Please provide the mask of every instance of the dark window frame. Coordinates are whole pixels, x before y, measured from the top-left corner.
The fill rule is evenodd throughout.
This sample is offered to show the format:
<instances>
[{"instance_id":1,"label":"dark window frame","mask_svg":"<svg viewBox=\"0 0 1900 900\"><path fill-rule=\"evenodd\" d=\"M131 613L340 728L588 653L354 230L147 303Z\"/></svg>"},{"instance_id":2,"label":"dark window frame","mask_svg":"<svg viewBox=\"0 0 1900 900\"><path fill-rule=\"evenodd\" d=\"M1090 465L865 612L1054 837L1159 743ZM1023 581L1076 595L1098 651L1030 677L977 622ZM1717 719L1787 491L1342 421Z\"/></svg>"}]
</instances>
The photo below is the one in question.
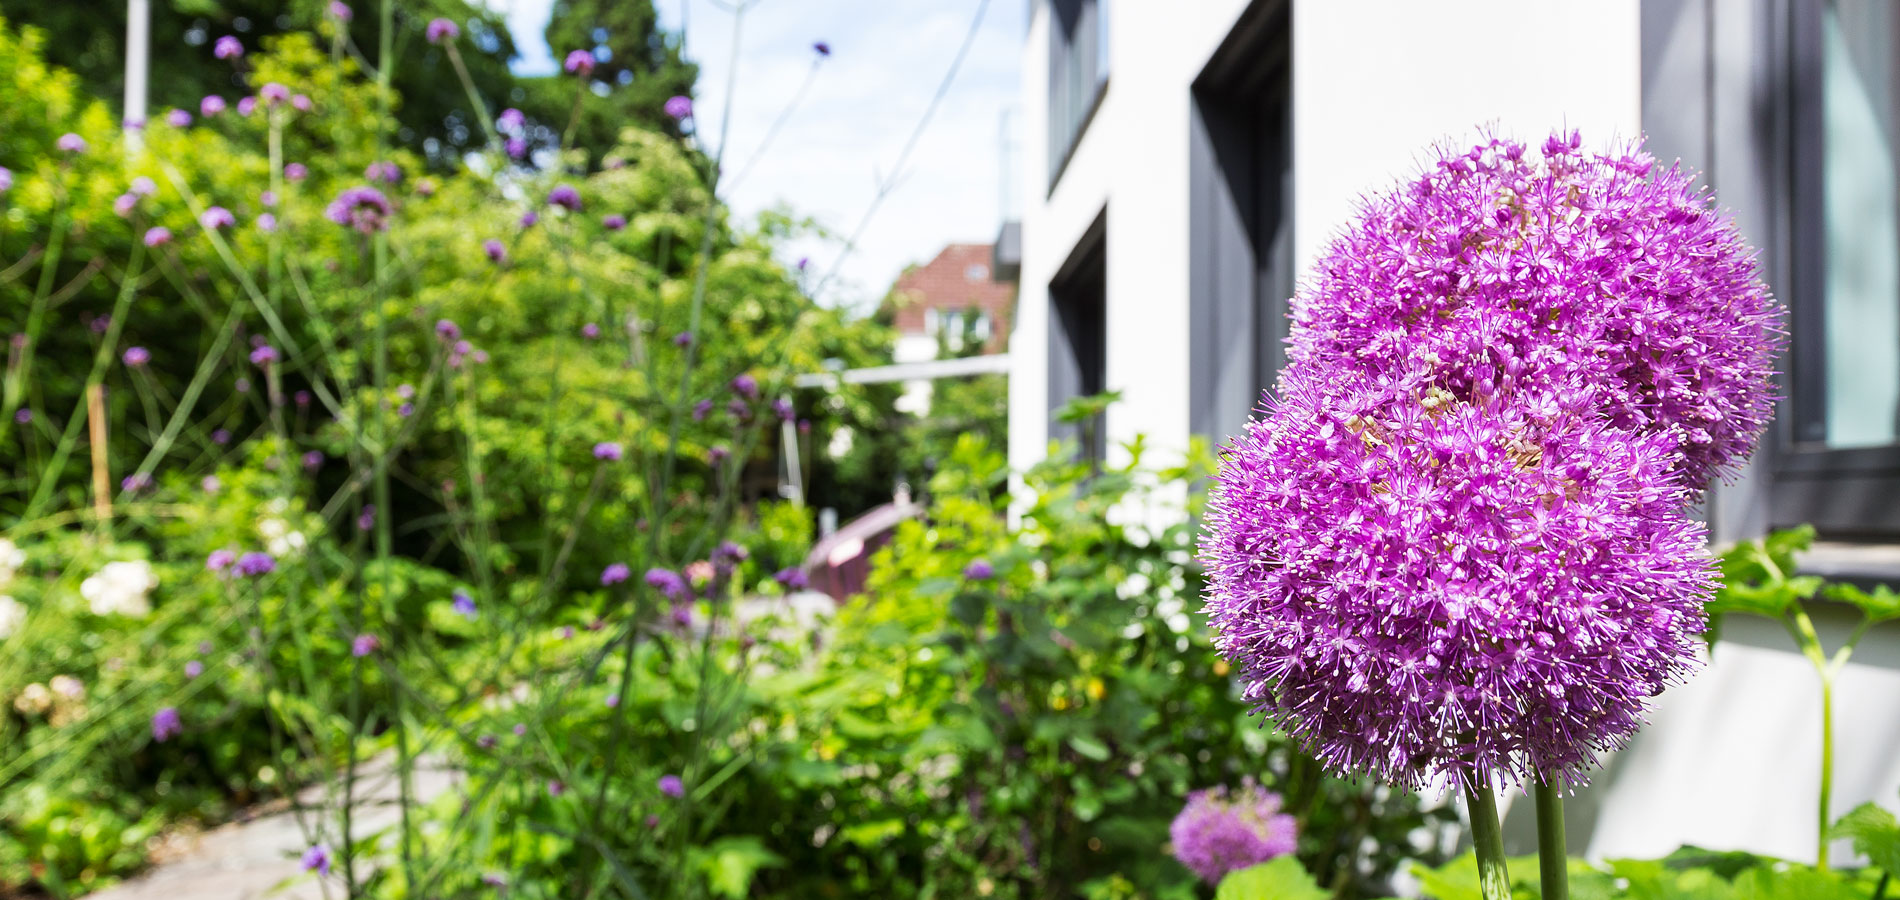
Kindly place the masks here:
<instances>
[{"instance_id":1,"label":"dark window frame","mask_svg":"<svg viewBox=\"0 0 1900 900\"><path fill-rule=\"evenodd\" d=\"M1775 124L1785 181L1777 187L1787 250L1784 298L1789 307L1790 346L1785 368L1784 397L1774 429L1773 479L1769 497L1769 525L1777 527L1811 521L1827 536L1844 539L1888 539L1900 534L1900 443L1873 447L1829 448L1812 436L1825 433L1826 389L1826 276L1823 11L1827 0L1786 0L1770 52L1771 63L1782 76L1776 85Z\"/></svg>"},{"instance_id":2,"label":"dark window frame","mask_svg":"<svg viewBox=\"0 0 1900 900\"><path fill-rule=\"evenodd\" d=\"M1048 345L1046 394L1050 440L1076 443L1083 459L1100 465L1106 458L1107 444L1104 423L1099 419L1086 425L1056 421L1056 414L1069 400L1104 393L1107 388L1106 206L1086 230L1048 285Z\"/></svg>"},{"instance_id":3,"label":"dark window frame","mask_svg":"<svg viewBox=\"0 0 1900 900\"><path fill-rule=\"evenodd\" d=\"M1048 193L1052 194L1106 95L1109 79L1108 14L1109 0L1048 0L1050 45L1048 79L1049 174ZM1075 80L1070 78L1073 60Z\"/></svg>"}]
</instances>

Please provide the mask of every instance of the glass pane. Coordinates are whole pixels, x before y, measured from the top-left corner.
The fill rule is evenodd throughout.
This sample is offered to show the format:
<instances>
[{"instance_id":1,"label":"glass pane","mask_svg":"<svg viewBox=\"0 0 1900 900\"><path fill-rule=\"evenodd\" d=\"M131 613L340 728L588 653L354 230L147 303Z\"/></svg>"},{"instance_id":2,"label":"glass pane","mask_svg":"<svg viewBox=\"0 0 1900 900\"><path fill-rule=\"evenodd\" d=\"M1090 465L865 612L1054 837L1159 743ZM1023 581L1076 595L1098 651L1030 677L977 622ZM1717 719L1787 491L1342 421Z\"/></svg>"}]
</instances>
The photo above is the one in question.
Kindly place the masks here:
<instances>
[{"instance_id":1,"label":"glass pane","mask_svg":"<svg viewBox=\"0 0 1900 900\"><path fill-rule=\"evenodd\" d=\"M1896 195L1891 0L1838 0L1828 6L1824 21L1824 54L1826 281L1825 310L1826 334L1827 444L1849 447L1894 443L1900 432L1895 423L1900 406L1900 197Z\"/></svg>"}]
</instances>

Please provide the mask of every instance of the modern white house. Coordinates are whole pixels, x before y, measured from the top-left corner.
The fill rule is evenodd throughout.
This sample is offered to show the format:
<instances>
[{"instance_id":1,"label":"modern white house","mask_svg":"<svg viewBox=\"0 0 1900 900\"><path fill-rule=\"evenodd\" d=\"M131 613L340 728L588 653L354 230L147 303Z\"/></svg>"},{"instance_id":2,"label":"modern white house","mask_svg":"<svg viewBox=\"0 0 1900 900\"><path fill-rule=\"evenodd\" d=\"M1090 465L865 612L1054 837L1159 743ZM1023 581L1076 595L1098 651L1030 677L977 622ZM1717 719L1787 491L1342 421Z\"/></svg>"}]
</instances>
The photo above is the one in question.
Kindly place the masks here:
<instances>
[{"instance_id":1,"label":"modern white house","mask_svg":"<svg viewBox=\"0 0 1900 900\"><path fill-rule=\"evenodd\" d=\"M1599 148L1645 135L1654 155L1695 169L1762 254L1764 277L1792 311L1785 397L1776 427L1745 477L1715 492L1705 512L1717 543L1811 521L1826 540L1806 565L1836 577L1900 583L1900 198L1900 3L1875 0L1032 0L1024 52L1024 127L1018 306L1011 346L1009 445L1013 464L1028 465L1077 432L1051 418L1069 397L1120 390L1089 452L1114 460L1119 443L1144 434L1154 454L1182 450L1196 434L1216 441L1238 430L1282 363L1287 297L1359 197L1414 171L1423 149L1440 140L1474 140L1482 127L1535 144L1556 128L1575 128ZM1572 804L1571 849L1599 857L1663 854L1682 844L1812 859L1820 717L1815 677L1773 622L1731 620L1707 670L1663 696L1652 723ZM1835 816L1869 799L1900 808L1900 624L1868 638L1837 684ZM1855 620L1845 610L1820 609L1823 636L1837 642ZM1506 828L1526 837L1528 803Z\"/></svg>"}]
</instances>

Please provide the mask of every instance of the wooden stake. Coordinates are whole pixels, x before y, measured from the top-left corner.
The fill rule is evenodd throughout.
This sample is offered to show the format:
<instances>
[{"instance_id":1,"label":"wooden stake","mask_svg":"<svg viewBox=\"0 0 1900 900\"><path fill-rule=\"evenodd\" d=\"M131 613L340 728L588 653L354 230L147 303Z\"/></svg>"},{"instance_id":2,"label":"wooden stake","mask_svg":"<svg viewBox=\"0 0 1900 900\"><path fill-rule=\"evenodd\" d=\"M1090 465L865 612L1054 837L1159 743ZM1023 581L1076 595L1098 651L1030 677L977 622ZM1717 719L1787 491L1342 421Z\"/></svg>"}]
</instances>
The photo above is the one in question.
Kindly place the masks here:
<instances>
[{"instance_id":1,"label":"wooden stake","mask_svg":"<svg viewBox=\"0 0 1900 900\"><path fill-rule=\"evenodd\" d=\"M112 510L107 452L107 426L102 384L92 384L87 391L87 407L91 452L94 498L94 509L97 520L102 527L110 519Z\"/></svg>"}]
</instances>

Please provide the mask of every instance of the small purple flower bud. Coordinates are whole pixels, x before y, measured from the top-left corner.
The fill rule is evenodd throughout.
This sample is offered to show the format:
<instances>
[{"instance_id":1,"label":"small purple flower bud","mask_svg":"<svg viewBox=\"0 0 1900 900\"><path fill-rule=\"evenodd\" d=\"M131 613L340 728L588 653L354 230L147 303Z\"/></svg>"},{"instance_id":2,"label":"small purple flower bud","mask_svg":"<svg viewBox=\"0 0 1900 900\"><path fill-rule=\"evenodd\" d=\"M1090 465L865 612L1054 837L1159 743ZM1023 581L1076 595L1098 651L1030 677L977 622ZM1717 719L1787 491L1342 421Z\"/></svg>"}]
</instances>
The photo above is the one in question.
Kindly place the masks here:
<instances>
[{"instance_id":1,"label":"small purple flower bud","mask_svg":"<svg viewBox=\"0 0 1900 900\"><path fill-rule=\"evenodd\" d=\"M748 374L741 374L731 381L730 386L734 393L747 400L757 399L759 391L758 384L755 378Z\"/></svg>"},{"instance_id":2,"label":"small purple flower bud","mask_svg":"<svg viewBox=\"0 0 1900 900\"><path fill-rule=\"evenodd\" d=\"M606 461L618 461L622 459L623 450L621 445L616 442L600 442L593 446L593 454L596 459Z\"/></svg>"},{"instance_id":3,"label":"small purple flower bud","mask_svg":"<svg viewBox=\"0 0 1900 900\"><path fill-rule=\"evenodd\" d=\"M435 18L430 21L426 28L426 36L429 43L441 44L459 38L460 28L452 21L445 18Z\"/></svg>"},{"instance_id":4,"label":"small purple flower bud","mask_svg":"<svg viewBox=\"0 0 1900 900\"><path fill-rule=\"evenodd\" d=\"M772 409L781 422L789 422L794 418L795 412L790 399L780 397L774 400L772 404Z\"/></svg>"},{"instance_id":5,"label":"small purple flower bud","mask_svg":"<svg viewBox=\"0 0 1900 900\"><path fill-rule=\"evenodd\" d=\"M627 220L625 216L617 214L611 214L603 218L602 223L603 227L610 231L618 231L626 228Z\"/></svg>"},{"instance_id":6,"label":"small purple flower bud","mask_svg":"<svg viewBox=\"0 0 1900 900\"><path fill-rule=\"evenodd\" d=\"M730 456L728 449L721 445L716 445L708 450L708 461L711 466L718 467Z\"/></svg>"},{"instance_id":7,"label":"small purple flower bud","mask_svg":"<svg viewBox=\"0 0 1900 900\"><path fill-rule=\"evenodd\" d=\"M624 563L615 562L609 565L603 570L600 576L600 583L605 587L624 582L630 577L630 568Z\"/></svg>"},{"instance_id":8,"label":"small purple flower bud","mask_svg":"<svg viewBox=\"0 0 1900 900\"><path fill-rule=\"evenodd\" d=\"M161 226L156 226L147 230L143 238L145 245L149 248L154 248L168 243L172 238L172 233L168 228Z\"/></svg>"},{"instance_id":9,"label":"small purple flower bud","mask_svg":"<svg viewBox=\"0 0 1900 900\"><path fill-rule=\"evenodd\" d=\"M214 45L214 55L217 59L226 60L238 58L244 54L244 49L239 39L231 35L226 35L217 39Z\"/></svg>"},{"instance_id":10,"label":"small purple flower bud","mask_svg":"<svg viewBox=\"0 0 1900 900\"><path fill-rule=\"evenodd\" d=\"M156 183L150 177L141 175L134 178L129 182L128 192L139 197L150 197L155 195L157 191Z\"/></svg>"},{"instance_id":11,"label":"small purple flower bud","mask_svg":"<svg viewBox=\"0 0 1900 900\"><path fill-rule=\"evenodd\" d=\"M485 240L482 245L484 253L491 262L500 263L505 259L506 251L505 245L498 239L491 238Z\"/></svg>"},{"instance_id":12,"label":"small purple flower bud","mask_svg":"<svg viewBox=\"0 0 1900 900\"><path fill-rule=\"evenodd\" d=\"M235 563L237 556L234 551L227 549L219 549L211 552L208 556L206 562L206 569L213 572L222 572Z\"/></svg>"},{"instance_id":13,"label":"small purple flower bud","mask_svg":"<svg viewBox=\"0 0 1900 900\"><path fill-rule=\"evenodd\" d=\"M589 340L598 339L601 333L600 327L597 323L589 322L584 324L581 330L582 336Z\"/></svg>"},{"instance_id":14,"label":"small purple flower bud","mask_svg":"<svg viewBox=\"0 0 1900 900\"><path fill-rule=\"evenodd\" d=\"M991 563L985 559L978 559L969 563L963 570L963 575L966 580L979 581L988 580L994 577L994 569Z\"/></svg>"},{"instance_id":15,"label":"small purple flower bud","mask_svg":"<svg viewBox=\"0 0 1900 900\"><path fill-rule=\"evenodd\" d=\"M286 86L280 83L270 82L259 89L258 95L261 101L269 105L274 106L284 103L289 99L290 91Z\"/></svg>"},{"instance_id":16,"label":"small purple flower bud","mask_svg":"<svg viewBox=\"0 0 1900 900\"><path fill-rule=\"evenodd\" d=\"M204 670L204 664L200 661L195 659L187 662L183 668L184 673L188 679L194 679L200 676Z\"/></svg>"},{"instance_id":17,"label":"small purple flower bud","mask_svg":"<svg viewBox=\"0 0 1900 900\"><path fill-rule=\"evenodd\" d=\"M356 521L357 530L366 532L372 529L375 524L376 508L375 504L365 504L360 511Z\"/></svg>"},{"instance_id":18,"label":"small purple flower bud","mask_svg":"<svg viewBox=\"0 0 1900 900\"><path fill-rule=\"evenodd\" d=\"M207 95L200 101L200 114L206 118L214 117L227 110L227 101L219 95Z\"/></svg>"},{"instance_id":19,"label":"small purple flower bud","mask_svg":"<svg viewBox=\"0 0 1900 900\"><path fill-rule=\"evenodd\" d=\"M221 446L229 443L232 437L231 432L227 429L219 428L212 431L211 438L214 443Z\"/></svg>"},{"instance_id":20,"label":"small purple flower bud","mask_svg":"<svg viewBox=\"0 0 1900 900\"><path fill-rule=\"evenodd\" d=\"M666 101L663 108L666 115L676 120L683 120L691 116L693 112L693 105L690 98L683 96L673 96Z\"/></svg>"},{"instance_id":21,"label":"small purple flower bud","mask_svg":"<svg viewBox=\"0 0 1900 900\"><path fill-rule=\"evenodd\" d=\"M567 54L564 63L564 68L567 73L576 75L584 78L591 74L596 64L595 56L589 51L582 49L577 49Z\"/></svg>"},{"instance_id":22,"label":"small purple flower bud","mask_svg":"<svg viewBox=\"0 0 1900 900\"><path fill-rule=\"evenodd\" d=\"M340 0L331 0L328 9L329 15L341 22L350 22L353 17L353 12L350 6Z\"/></svg>"},{"instance_id":23,"label":"small purple flower bud","mask_svg":"<svg viewBox=\"0 0 1900 900\"><path fill-rule=\"evenodd\" d=\"M525 126L525 115L517 108L506 108L498 115L496 123L499 128L506 131L519 130Z\"/></svg>"},{"instance_id":24,"label":"small purple flower bud","mask_svg":"<svg viewBox=\"0 0 1900 900\"><path fill-rule=\"evenodd\" d=\"M271 345L263 344L253 349L249 356L251 363L260 367L279 359L278 353Z\"/></svg>"},{"instance_id":25,"label":"small purple flower bud","mask_svg":"<svg viewBox=\"0 0 1900 900\"><path fill-rule=\"evenodd\" d=\"M411 417L415 411L414 404L405 402L399 406L397 412L400 418L405 418Z\"/></svg>"},{"instance_id":26,"label":"small purple flower bud","mask_svg":"<svg viewBox=\"0 0 1900 900\"><path fill-rule=\"evenodd\" d=\"M158 743L163 743L183 732L180 714L175 707L167 706L161 708L153 714L151 721L151 732L153 740Z\"/></svg>"},{"instance_id":27,"label":"small purple flower bud","mask_svg":"<svg viewBox=\"0 0 1900 900\"><path fill-rule=\"evenodd\" d=\"M439 319L435 325L435 331L439 338L450 341L460 340L462 332L458 325L450 319Z\"/></svg>"},{"instance_id":28,"label":"small purple flower bud","mask_svg":"<svg viewBox=\"0 0 1900 900\"><path fill-rule=\"evenodd\" d=\"M679 776L671 774L661 775L658 781L658 788L664 795L675 798L683 797L684 793L683 782Z\"/></svg>"},{"instance_id":29,"label":"small purple flower bud","mask_svg":"<svg viewBox=\"0 0 1900 900\"><path fill-rule=\"evenodd\" d=\"M527 154L529 143L521 137L509 137L505 143L505 151L510 158L521 159Z\"/></svg>"},{"instance_id":30,"label":"small purple flower bud","mask_svg":"<svg viewBox=\"0 0 1900 900\"><path fill-rule=\"evenodd\" d=\"M513 726L512 731L515 736L520 737L525 736L527 729L525 724L517 724Z\"/></svg>"},{"instance_id":31,"label":"small purple flower bud","mask_svg":"<svg viewBox=\"0 0 1900 900\"><path fill-rule=\"evenodd\" d=\"M487 750L495 748L499 742L497 737L491 734L484 734L479 736L476 742L478 747L482 749Z\"/></svg>"},{"instance_id":32,"label":"small purple flower bud","mask_svg":"<svg viewBox=\"0 0 1900 900\"><path fill-rule=\"evenodd\" d=\"M458 589L452 593L452 610L470 620L477 618L478 613L477 608L472 598L464 591Z\"/></svg>"},{"instance_id":33,"label":"small purple flower bud","mask_svg":"<svg viewBox=\"0 0 1900 900\"><path fill-rule=\"evenodd\" d=\"M300 865L303 871L309 872L313 871L322 876L328 876L331 871L331 861L329 848L325 844L319 843L308 848L301 856Z\"/></svg>"},{"instance_id":34,"label":"small purple flower bud","mask_svg":"<svg viewBox=\"0 0 1900 900\"><path fill-rule=\"evenodd\" d=\"M300 408L305 408L309 407L313 399L310 391L306 390L298 390L293 395L293 402Z\"/></svg>"},{"instance_id":35,"label":"small purple flower bud","mask_svg":"<svg viewBox=\"0 0 1900 900\"><path fill-rule=\"evenodd\" d=\"M563 782L557 779L551 779L547 781L546 789L550 797L561 797L565 792L566 788Z\"/></svg>"},{"instance_id":36,"label":"small purple flower bud","mask_svg":"<svg viewBox=\"0 0 1900 900\"><path fill-rule=\"evenodd\" d=\"M14 179L12 171L4 166L0 166L0 194L10 190L13 185Z\"/></svg>"},{"instance_id":37,"label":"small purple flower bud","mask_svg":"<svg viewBox=\"0 0 1900 900\"><path fill-rule=\"evenodd\" d=\"M201 479L200 486L201 490L205 493L215 495L221 490L221 481L216 475L206 475Z\"/></svg>"},{"instance_id":38,"label":"small purple flower bud","mask_svg":"<svg viewBox=\"0 0 1900 900\"><path fill-rule=\"evenodd\" d=\"M392 161L377 161L372 163L365 169L365 177L372 182L381 181L390 184L398 184L402 180L403 174L399 165Z\"/></svg>"},{"instance_id":39,"label":"small purple flower bud","mask_svg":"<svg viewBox=\"0 0 1900 900\"><path fill-rule=\"evenodd\" d=\"M301 93L296 93L290 99L290 103L293 108L300 112L310 112L313 108L313 101L308 95Z\"/></svg>"},{"instance_id":40,"label":"small purple flower bud","mask_svg":"<svg viewBox=\"0 0 1900 900\"><path fill-rule=\"evenodd\" d=\"M77 134L68 132L57 139L56 146L59 150L69 153L84 153L88 147L87 142Z\"/></svg>"},{"instance_id":41,"label":"small purple flower bud","mask_svg":"<svg viewBox=\"0 0 1900 900\"><path fill-rule=\"evenodd\" d=\"M376 188L364 185L345 189L326 207L325 216L335 224L352 227L365 235L384 230L393 211L386 197Z\"/></svg>"},{"instance_id":42,"label":"small purple flower bud","mask_svg":"<svg viewBox=\"0 0 1900 900\"><path fill-rule=\"evenodd\" d=\"M259 215L255 220L256 227L261 231L268 233L276 231L278 223L274 214L267 212Z\"/></svg>"},{"instance_id":43,"label":"small purple flower bud","mask_svg":"<svg viewBox=\"0 0 1900 900\"><path fill-rule=\"evenodd\" d=\"M258 577L270 573L275 570L276 562L272 556L263 552L254 551L245 553L236 560L234 569L238 574L249 577Z\"/></svg>"},{"instance_id":44,"label":"small purple flower bud","mask_svg":"<svg viewBox=\"0 0 1900 900\"><path fill-rule=\"evenodd\" d=\"M16 423L22 425L30 424L33 420L33 413L31 409L23 407L16 410L14 417Z\"/></svg>"},{"instance_id":45,"label":"small purple flower bud","mask_svg":"<svg viewBox=\"0 0 1900 900\"><path fill-rule=\"evenodd\" d=\"M138 346L126 348L122 355L122 360L126 366L137 368L146 365L150 360L150 352L145 348Z\"/></svg>"},{"instance_id":46,"label":"small purple flower bud","mask_svg":"<svg viewBox=\"0 0 1900 900\"><path fill-rule=\"evenodd\" d=\"M114 213L123 218L129 217L136 207L139 200L137 196L131 193L125 193L116 198L113 205Z\"/></svg>"},{"instance_id":47,"label":"small purple flower bud","mask_svg":"<svg viewBox=\"0 0 1900 900\"><path fill-rule=\"evenodd\" d=\"M784 568L775 573L773 577L781 586L789 590L801 590L807 587L809 582L807 574L799 567L794 566Z\"/></svg>"},{"instance_id":48,"label":"small purple flower bud","mask_svg":"<svg viewBox=\"0 0 1900 900\"><path fill-rule=\"evenodd\" d=\"M211 206L202 213L199 219L200 226L209 231L230 226L235 224L235 217L229 210L219 206Z\"/></svg>"},{"instance_id":49,"label":"small purple flower bud","mask_svg":"<svg viewBox=\"0 0 1900 900\"><path fill-rule=\"evenodd\" d=\"M122 490L127 493L134 494L140 493L151 488L155 482L150 474L142 472L136 472L122 479L121 484Z\"/></svg>"},{"instance_id":50,"label":"small purple flower bud","mask_svg":"<svg viewBox=\"0 0 1900 900\"><path fill-rule=\"evenodd\" d=\"M606 706L610 709L618 708L620 704L620 695L617 693L612 693L604 701Z\"/></svg>"},{"instance_id":51,"label":"small purple flower bud","mask_svg":"<svg viewBox=\"0 0 1900 900\"><path fill-rule=\"evenodd\" d=\"M165 121L173 128L186 128L192 124L193 118L189 112L183 109L174 108L167 113Z\"/></svg>"},{"instance_id":52,"label":"small purple flower bud","mask_svg":"<svg viewBox=\"0 0 1900 900\"><path fill-rule=\"evenodd\" d=\"M649 569L644 576L644 581L661 592L666 597L677 600L686 597L688 592L685 581L680 574L669 569L655 567Z\"/></svg>"},{"instance_id":53,"label":"small purple flower bud","mask_svg":"<svg viewBox=\"0 0 1900 900\"><path fill-rule=\"evenodd\" d=\"M533 226L538 222L539 216L537 211L530 209L524 213L520 220L520 226L525 229Z\"/></svg>"},{"instance_id":54,"label":"small purple flower bud","mask_svg":"<svg viewBox=\"0 0 1900 900\"><path fill-rule=\"evenodd\" d=\"M710 413L714 405L710 399L698 401L693 408L692 417L694 421L703 421Z\"/></svg>"},{"instance_id":55,"label":"small purple flower bud","mask_svg":"<svg viewBox=\"0 0 1900 900\"><path fill-rule=\"evenodd\" d=\"M377 651L382 645L380 639L372 633L362 633L353 638L351 645L351 653L353 657L359 658L366 657Z\"/></svg>"},{"instance_id":56,"label":"small purple flower bud","mask_svg":"<svg viewBox=\"0 0 1900 900\"><path fill-rule=\"evenodd\" d=\"M682 348L688 346L693 342L694 338L693 334L689 331L682 331L674 336L672 342L677 346Z\"/></svg>"},{"instance_id":57,"label":"small purple flower bud","mask_svg":"<svg viewBox=\"0 0 1900 900\"><path fill-rule=\"evenodd\" d=\"M284 177L291 182L300 182L308 177L308 169L304 164L292 162L286 165L284 169Z\"/></svg>"},{"instance_id":58,"label":"small purple flower bud","mask_svg":"<svg viewBox=\"0 0 1900 900\"><path fill-rule=\"evenodd\" d=\"M551 205L563 207L576 212L580 211L582 207L582 201L576 188L567 184L560 184L553 188L548 195L547 202Z\"/></svg>"},{"instance_id":59,"label":"small purple flower bud","mask_svg":"<svg viewBox=\"0 0 1900 900\"><path fill-rule=\"evenodd\" d=\"M308 471L315 471L321 468L325 460L325 456L321 451L311 450L303 454L301 460L303 468Z\"/></svg>"}]
</instances>

